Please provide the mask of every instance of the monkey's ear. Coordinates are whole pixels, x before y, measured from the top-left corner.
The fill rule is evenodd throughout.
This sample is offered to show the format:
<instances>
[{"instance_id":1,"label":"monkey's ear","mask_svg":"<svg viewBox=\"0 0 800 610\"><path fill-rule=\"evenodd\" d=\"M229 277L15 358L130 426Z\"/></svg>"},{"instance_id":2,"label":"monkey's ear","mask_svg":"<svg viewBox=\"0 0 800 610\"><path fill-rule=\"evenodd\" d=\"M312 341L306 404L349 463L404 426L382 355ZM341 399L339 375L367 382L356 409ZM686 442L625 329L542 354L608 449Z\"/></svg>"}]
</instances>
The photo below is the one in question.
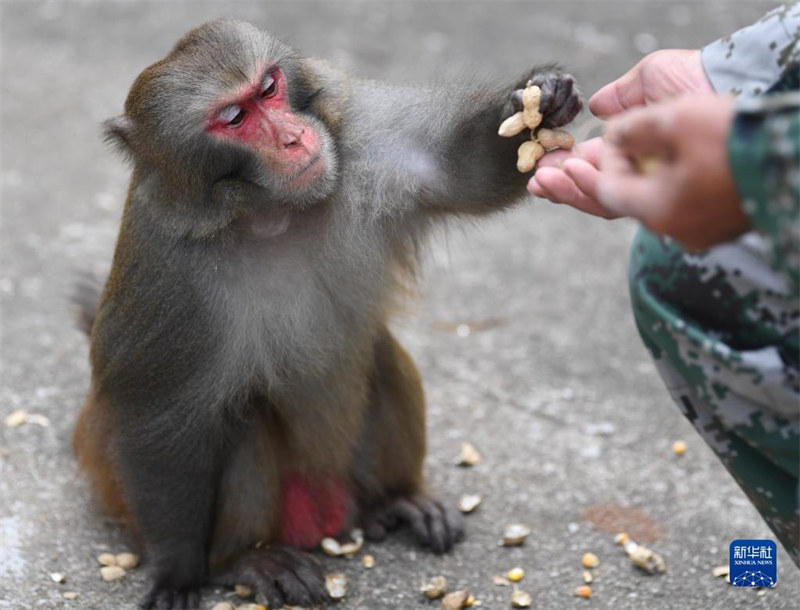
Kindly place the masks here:
<instances>
[{"instance_id":1,"label":"monkey's ear","mask_svg":"<svg viewBox=\"0 0 800 610\"><path fill-rule=\"evenodd\" d=\"M126 115L122 115L103 121L102 128L105 141L111 144L120 152L128 157L132 156L134 151L133 142L133 136L135 125L134 121Z\"/></svg>"}]
</instances>

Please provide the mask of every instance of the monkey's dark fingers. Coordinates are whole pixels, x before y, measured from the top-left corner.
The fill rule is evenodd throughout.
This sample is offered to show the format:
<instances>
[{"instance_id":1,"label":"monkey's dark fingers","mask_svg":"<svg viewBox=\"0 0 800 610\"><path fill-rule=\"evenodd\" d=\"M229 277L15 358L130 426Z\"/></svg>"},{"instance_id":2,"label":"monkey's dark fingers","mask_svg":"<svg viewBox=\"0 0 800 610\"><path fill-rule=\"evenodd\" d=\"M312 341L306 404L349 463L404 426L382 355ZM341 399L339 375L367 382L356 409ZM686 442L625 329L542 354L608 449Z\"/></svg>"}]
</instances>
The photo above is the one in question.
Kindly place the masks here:
<instances>
[{"instance_id":1,"label":"monkey's dark fingers","mask_svg":"<svg viewBox=\"0 0 800 610\"><path fill-rule=\"evenodd\" d=\"M362 526L366 537L370 540L375 541L381 541L385 539L388 532L397 528L399 524L398 516L395 512L391 504L384 506L369 513Z\"/></svg>"},{"instance_id":2,"label":"monkey's dark fingers","mask_svg":"<svg viewBox=\"0 0 800 610\"><path fill-rule=\"evenodd\" d=\"M378 519L374 519L365 523L363 528L365 536L368 540L379 542L384 540L387 535L387 529Z\"/></svg>"},{"instance_id":3,"label":"monkey's dark fingers","mask_svg":"<svg viewBox=\"0 0 800 610\"><path fill-rule=\"evenodd\" d=\"M416 496L414 501L418 508L425 513L426 521L429 530L430 548L437 553L443 553L450 550L463 534L463 527L461 521L461 515L453 509L449 509L434 499L423 496Z\"/></svg>"},{"instance_id":4,"label":"monkey's dark fingers","mask_svg":"<svg viewBox=\"0 0 800 610\"><path fill-rule=\"evenodd\" d=\"M173 591L172 594L171 605L164 607L176 610L190 609L199 608L200 597L199 593L195 591L182 590L180 591Z\"/></svg>"},{"instance_id":5,"label":"monkey's dark fingers","mask_svg":"<svg viewBox=\"0 0 800 610\"><path fill-rule=\"evenodd\" d=\"M456 509L450 506L445 506L443 512L446 522L449 534L453 544L457 543L463 540L464 536L464 521L462 513Z\"/></svg>"},{"instance_id":6,"label":"monkey's dark fingers","mask_svg":"<svg viewBox=\"0 0 800 610\"><path fill-rule=\"evenodd\" d=\"M535 73L531 78L530 83L541 87L540 111L543 116L542 127L559 127L570 122L582 110L582 102L572 76L556 70Z\"/></svg>"},{"instance_id":7,"label":"monkey's dark fingers","mask_svg":"<svg viewBox=\"0 0 800 610\"><path fill-rule=\"evenodd\" d=\"M546 70L544 71L534 72L527 84L538 86L541 90L539 110L543 115L551 111L555 105L555 99L561 73L553 70Z\"/></svg>"},{"instance_id":8,"label":"monkey's dark fingers","mask_svg":"<svg viewBox=\"0 0 800 610\"><path fill-rule=\"evenodd\" d=\"M292 605L299 605L303 607L307 607L318 601L323 601L313 594L296 574L287 571L276 574L276 582L280 589L285 600Z\"/></svg>"},{"instance_id":9,"label":"monkey's dark fingers","mask_svg":"<svg viewBox=\"0 0 800 610\"><path fill-rule=\"evenodd\" d=\"M284 604L284 599L276 584L270 576L265 574L258 574L253 576L250 582L251 586L255 589L255 597L257 602L265 605L270 608L281 608Z\"/></svg>"},{"instance_id":10,"label":"monkey's dark fingers","mask_svg":"<svg viewBox=\"0 0 800 610\"><path fill-rule=\"evenodd\" d=\"M160 607L162 602L168 599L171 605L171 592L160 589L160 587L154 586L148 592L140 601L139 606L144 610L150 610L154 608Z\"/></svg>"},{"instance_id":11,"label":"monkey's dark fingers","mask_svg":"<svg viewBox=\"0 0 800 610\"><path fill-rule=\"evenodd\" d=\"M400 498L395 501L390 508L389 511L401 521L408 524L418 541L423 545L428 545L430 542L429 528L426 522L426 514L412 502L405 498Z\"/></svg>"},{"instance_id":12,"label":"monkey's dark fingers","mask_svg":"<svg viewBox=\"0 0 800 610\"><path fill-rule=\"evenodd\" d=\"M214 584L232 587L237 584L242 584L252 587L258 599L267 602L266 606L279 608L284 605L284 599L273 577L273 573L283 568L274 563L270 558L271 551L265 550L254 550L239 558L229 570L213 579Z\"/></svg>"},{"instance_id":13,"label":"monkey's dark fingers","mask_svg":"<svg viewBox=\"0 0 800 610\"><path fill-rule=\"evenodd\" d=\"M308 592L311 600L313 603L324 601L327 597L325 587L325 579L323 570L318 561L313 557L296 549L284 548L289 563L284 565L293 572ZM309 605L301 603L300 605Z\"/></svg>"},{"instance_id":14,"label":"monkey's dark fingers","mask_svg":"<svg viewBox=\"0 0 800 610\"><path fill-rule=\"evenodd\" d=\"M443 517L443 511L437 502L428 498L422 498L420 502L418 499L417 505L425 514L427 524L429 533L429 544L431 548L435 553L440 554L446 552L452 547L446 523Z\"/></svg>"},{"instance_id":15,"label":"monkey's dark fingers","mask_svg":"<svg viewBox=\"0 0 800 610\"><path fill-rule=\"evenodd\" d=\"M455 544L463 539L464 535L463 516L457 509L448 505L444 505L439 502L435 502L440 509L440 513L447 535L446 550L450 550Z\"/></svg>"},{"instance_id":16,"label":"monkey's dark fingers","mask_svg":"<svg viewBox=\"0 0 800 610\"><path fill-rule=\"evenodd\" d=\"M187 589L183 590L164 589L159 586L154 586L145 596L140 603L140 607L149 610L179 610L198 608L200 605L200 591Z\"/></svg>"},{"instance_id":17,"label":"monkey's dark fingers","mask_svg":"<svg viewBox=\"0 0 800 610\"><path fill-rule=\"evenodd\" d=\"M501 119L504 120L514 114L523 110L523 106L522 95L523 89L516 89L510 94L502 112Z\"/></svg>"},{"instance_id":18,"label":"monkey's dark fingers","mask_svg":"<svg viewBox=\"0 0 800 610\"><path fill-rule=\"evenodd\" d=\"M266 601L269 608L279 608L286 604L305 606L313 605L326 599L324 574L318 562L309 555L287 547L275 547L271 548L254 550L239 558L233 567L221 577L214 580L218 583L231 584L246 584L254 589L258 598Z\"/></svg>"},{"instance_id":19,"label":"monkey's dark fingers","mask_svg":"<svg viewBox=\"0 0 800 610\"><path fill-rule=\"evenodd\" d=\"M391 531L395 529L399 526L402 519L398 512L394 510L394 506L391 505L385 509L378 515L377 520L387 531Z\"/></svg>"},{"instance_id":20,"label":"monkey's dark fingers","mask_svg":"<svg viewBox=\"0 0 800 610\"><path fill-rule=\"evenodd\" d=\"M569 123L579 114L583 107L583 103L577 95L572 97L565 103L550 114L544 116L542 123L542 127L553 128L560 127Z\"/></svg>"},{"instance_id":21,"label":"monkey's dark fingers","mask_svg":"<svg viewBox=\"0 0 800 610\"><path fill-rule=\"evenodd\" d=\"M200 607L201 593L197 590L190 590L185 593L185 598L186 608L192 608L192 609Z\"/></svg>"},{"instance_id":22,"label":"monkey's dark fingers","mask_svg":"<svg viewBox=\"0 0 800 610\"><path fill-rule=\"evenodd\" d=\"M284 569L276 571L274 578L286 602L292 605L309 606L324 599L324 580L316 578L316 575L311 575L307 569L303 569L295 560L287 556L285 561L281 561ZM305 575L309 580L303 579Z\"/></svg>"}]
</instances>

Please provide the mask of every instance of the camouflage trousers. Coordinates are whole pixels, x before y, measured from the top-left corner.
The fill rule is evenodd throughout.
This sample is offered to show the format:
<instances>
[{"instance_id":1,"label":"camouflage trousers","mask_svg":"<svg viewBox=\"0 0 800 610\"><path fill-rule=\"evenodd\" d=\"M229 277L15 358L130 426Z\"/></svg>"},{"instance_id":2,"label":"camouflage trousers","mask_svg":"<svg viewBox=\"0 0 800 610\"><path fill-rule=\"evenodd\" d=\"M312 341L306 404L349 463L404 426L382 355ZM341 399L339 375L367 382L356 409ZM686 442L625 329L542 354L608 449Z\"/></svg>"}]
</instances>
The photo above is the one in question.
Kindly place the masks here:
<instances>
[{"instance_id":1,"label":"camouflage trousers","mask_svg":"<svg viewBox=\"0 0 800 610\"><path fill-rule=\"evenodd\" d=\"M800 390L798 386L798 331L800 311L797 295L790 295L783 279L770 268L764 239L753 233L698 255L687 254L674 243L640 230L631 249L630 288L636 324L674 401L727 468L796 563L800 566L800 488L797 481L800 462Z\"/></svg>"}]
</instances>

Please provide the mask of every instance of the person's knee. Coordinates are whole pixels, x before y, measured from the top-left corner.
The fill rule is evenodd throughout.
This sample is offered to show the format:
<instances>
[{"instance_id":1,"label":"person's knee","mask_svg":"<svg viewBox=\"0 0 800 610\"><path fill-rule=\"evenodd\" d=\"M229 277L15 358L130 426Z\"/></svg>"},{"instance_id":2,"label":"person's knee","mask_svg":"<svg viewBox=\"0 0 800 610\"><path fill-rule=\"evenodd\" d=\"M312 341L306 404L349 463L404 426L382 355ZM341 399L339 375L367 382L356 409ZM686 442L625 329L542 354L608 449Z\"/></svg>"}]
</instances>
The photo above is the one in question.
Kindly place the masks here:
<instances>
[{"instance_id":1,"label":"person's knee","mask_svg":"<svg viewBox=\"0 0 800 610\"><path fill-rule=\"evenodd\" d=\"M640 228L634 239L630 252L629 275L629 286L632 309L636 324L642 338L649 349L657 355L659 346L657 337L663 333L669 324L681 324L682 310L686 303L685 293L688 288L687 280L693 271L685 265L685 254L677 245Z\"/></svg>"},{"instance_id":2,"label":"person's knee","mask_svg":"<svg viewBox=\"0 0 800 610\"><path fill-rule=\"evenodd\" d=\"M752 234L700 254L689 254L670 240L660 238L640 228L632 245L629 272L630 291L634 316L645 341L665 324L680 332L688 325L704 336L709 333L717 340L735 349L751 349L784 343L792 322L788 315L795 307L779 276L770 266L759 236Z\"/></svg>"}]
</instances>

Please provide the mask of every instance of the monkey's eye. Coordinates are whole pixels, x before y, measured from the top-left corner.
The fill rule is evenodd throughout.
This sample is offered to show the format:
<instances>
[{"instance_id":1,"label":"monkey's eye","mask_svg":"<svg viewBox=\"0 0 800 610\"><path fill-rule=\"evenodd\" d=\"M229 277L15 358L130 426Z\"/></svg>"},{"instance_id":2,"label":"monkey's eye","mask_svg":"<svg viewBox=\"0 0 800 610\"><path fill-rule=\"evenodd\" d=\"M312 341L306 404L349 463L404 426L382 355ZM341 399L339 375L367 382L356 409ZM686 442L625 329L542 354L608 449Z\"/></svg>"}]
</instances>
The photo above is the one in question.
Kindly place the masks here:
<instances>
[{"instance_id":1,"label":"monkey's eye","mask_svg":"<svg viewBox=\"0 0 800 610\"><path fill-rule=\"evenodd\" d=\"M272 76L268 76L264 82L262 86L261 94L260 94L262 98L269 98L274 96L276 92L276 81Z\"/></svg>"},{"instance_id":2,"label":"monkey's eye","mask_svg":"<svg viewBox=\"0 0 800 610\"><path fill-rule=\"evenodd\" d=\"M247 112L237 105L231 105L224 108L218 115L219 120L229 126L234 127L240 125L244 119Z\"/></svg>"}]
</instances>

